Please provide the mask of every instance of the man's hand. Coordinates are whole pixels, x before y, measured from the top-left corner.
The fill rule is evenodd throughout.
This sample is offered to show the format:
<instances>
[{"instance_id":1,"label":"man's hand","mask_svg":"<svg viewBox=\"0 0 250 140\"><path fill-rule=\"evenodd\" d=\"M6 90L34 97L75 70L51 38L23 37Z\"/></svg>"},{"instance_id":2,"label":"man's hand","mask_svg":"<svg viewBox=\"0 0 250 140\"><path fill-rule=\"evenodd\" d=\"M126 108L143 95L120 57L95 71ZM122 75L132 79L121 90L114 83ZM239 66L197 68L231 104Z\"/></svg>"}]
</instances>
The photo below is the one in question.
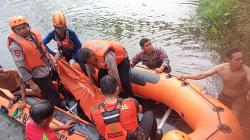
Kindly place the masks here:
<instances>
[{"instance_id":1,"label":"man's hand","mask_svg":"<svg viewBox=\"0 0 250 140\"><path fill-rule=\"evenodd\" d=\"M189 79L185 76L177 76L177 80L178 79L182 81L186 81L184 80Z\"/></svg>"},{"instance_id":2,"label":"man's hand","mask_svg":"<svg viewBox=\"0 0 250 140\"><path fill-rule=\"evenodd\" d=\"M19 107L17 107L21 110L23 110L25 107L26 103L27 102L23 101L19 104Z\"/></svg>"},{"instance_id":3,"label":"man's hand","mask_svg":"<svg viewBox=\"0 0 250 140\"><path fill-rule=\"evenodd\" d=\"M70 65L73 65L75 62L74 58L73 60L72 58L69 62Z\"/></svg>"},{"instance_id":4,"label":"man's hand","mask_svg":"<svg viewBox=\"0 0 250 140\"><path fill-rule=\"evenodd\" d=\"M133 61L130 61L130 65L133 69L134 65L132 62Z\"/></svg>"},{"instance_id":5,"label":"man's hand","mask_svg":"<svg viewBox=\"0 0 250 140\"><path fill-rule=\"evenodd\" d=\"M67 130L73 127L76 122L72 120L68 120L65 125L63 125L62 129L65 130Z\"/></svg>"},{"instance_id":6,"label":"man's hand","mask_svg":"<svg viewBox=\"0 0 250 140\"><path fill-rule=\"evenodd\" d=\"M19 104L18 108L21 110L23 110L25 107L26 103L27 102L23 101ZM11 99L8 104L8 108L11 108L13 106L14 102L14 101L15 100Z\"/></svg>"},{"instance_id":7,"label":"man's hand","mask_svg":"<svg viewBox=\"0 0 250 140\"><path fill-rule=\"evenodd\" d=\"M162 68L158 68L154 70L158 73L162 73L163 71L163 69Z\"/></svg>"},{"instance_id":8,"label":"man's hand","mask_svg":"<svg viewBox=\"0 0 250 140\"><path fill-rule=\"evenodd\" d=\"M41 91L38 85L36 84L31 80L31 79L27 81L27 82L32 90L33 92L37 93L41 93Z\"/></svg>"},{"instance_id":9,"label":"man's hand","mask_svg":"<svg viewBox=\"0 0 250 140\"><path fill-rule=\"evenodd\" d=\"M12 107L14 103L13 99L11 99L10 101L9 99L8 108L11 108Z\"/></svg>"},{"instance_id":10,"label":"man's hand","mask_svg":"<svg viewBox=\"0 0 250 140\"><path fill-rule=\"evenodd\" d=\"M61 58L61 54L58 52L56 52L56 54L54 56L55 59L60 59Z\"/></svg>"},{"instance_id":11,"label":"man's hand","mask_svg":"<svg viewBox=\"0 0 250 140\"><path fill-rule=\"evenodd\" d=\"M41 91L38 85L34 84L29 86L31 87L29 88L31 88L33 92L37 93L41 93Z\"/></svg>"},{"instance_id":12,"label":"man's hand","mask_svg":"<svg viewBox=\"0 0 250 140\"><path fill-rule=\"evenodd\" d=\"M72 120L69 120L66 122L67 123L61 126L51 126L50 128L54 131L67 130L73 127L76 122Z\"/></svg>"}]
</instances>

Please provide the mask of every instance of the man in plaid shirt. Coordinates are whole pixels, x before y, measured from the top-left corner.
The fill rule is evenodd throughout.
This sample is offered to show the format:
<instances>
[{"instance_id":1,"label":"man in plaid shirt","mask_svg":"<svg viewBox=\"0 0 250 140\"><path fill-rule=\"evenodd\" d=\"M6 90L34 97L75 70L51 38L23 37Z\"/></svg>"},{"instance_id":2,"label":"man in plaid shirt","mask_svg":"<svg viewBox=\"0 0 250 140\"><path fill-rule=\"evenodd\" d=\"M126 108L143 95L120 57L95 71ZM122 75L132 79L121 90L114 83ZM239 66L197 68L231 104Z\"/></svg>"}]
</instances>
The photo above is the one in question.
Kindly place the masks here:
<instances>
[{"instance_id":1,"label":"man in plaid shirt","mask_svg":"<svg viewBox=\"0 0 250 140\"><path fill-rule=\"evenodd\" d=\"M136 65L137 63L142 62L142 64L147 66L150 69L155 69L156 72L160 73L165 72L169 73L171 72L171 68L169 64L169 60L167 55L166 53L162 48L158 47L153 47L153 46L150 39L146 38L144 38L140 40L140 44L142 51L136 54L132 59L130 63L132 67Z\"/></svg>"}]
</instances>

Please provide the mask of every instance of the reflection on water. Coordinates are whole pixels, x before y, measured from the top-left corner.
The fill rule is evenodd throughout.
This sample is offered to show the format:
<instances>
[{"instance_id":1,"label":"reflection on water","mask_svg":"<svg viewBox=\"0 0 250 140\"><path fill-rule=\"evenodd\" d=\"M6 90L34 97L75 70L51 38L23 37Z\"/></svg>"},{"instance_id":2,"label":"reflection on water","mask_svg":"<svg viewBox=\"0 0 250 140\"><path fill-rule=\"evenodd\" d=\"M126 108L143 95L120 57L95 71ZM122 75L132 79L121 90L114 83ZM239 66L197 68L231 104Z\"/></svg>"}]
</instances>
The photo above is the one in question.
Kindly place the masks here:
<instances>
[{"instance_id":1,"label":"reflection on water","mask_svg":"<svg viewBox=\"0 0 250 140\"><path fill-rule=\"evenodd\" d=\"M82 41L90 39L110 39L119 41L124 44L130 57L134 56L136 52L141 51L138 42L143 37L147 37L153 39L153 45L163 47L169 56L173 70L173 74L189 74L201 71L202 70L206 70L214 65L218 62L218 55L214 52L206 50L202 47L202 43L193 36L185 32L184 25L184 20L190 16L194 12L195 6L191 4L193 0L129 0L122 1L114 0L33 0L29 1L21 0L2 0L0 3L0 11L2 16L0 20L0 41L1 45L0 52L1 58L0 63L7 67L14 67L14 64L6 47L6 39L9 32L8 21L9 17L15 15L23 15L29 18L31 26L37 28L42 32L43 36L53 29L52 28L50 17L52 13L57 10L64 12L67 17L68 26L76 31ZM214 78L212 77L197 82L204 86L213 94L217 90ZM50 46L56 46L52 42Z\"/></svg>"}]
</instances>

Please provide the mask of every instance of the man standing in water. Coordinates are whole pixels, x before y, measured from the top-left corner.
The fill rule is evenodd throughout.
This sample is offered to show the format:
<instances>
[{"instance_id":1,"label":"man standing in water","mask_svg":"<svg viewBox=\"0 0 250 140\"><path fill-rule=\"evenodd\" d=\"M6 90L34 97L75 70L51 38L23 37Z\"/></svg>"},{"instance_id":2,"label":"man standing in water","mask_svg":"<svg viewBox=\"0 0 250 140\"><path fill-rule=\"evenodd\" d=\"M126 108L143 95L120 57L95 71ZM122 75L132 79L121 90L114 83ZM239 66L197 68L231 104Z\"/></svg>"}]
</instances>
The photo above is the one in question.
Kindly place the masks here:
<instances>
[{"instance_id":1,"label":"man standing in water","mask_svg":"<svg viewBox=\"0 0 250 140\"><path fill-rule=\"evenodd\" d=\"M222 78L223 84L223 88L221 93L220 93L218 98L223 104L232 109L232 111L236 113L238 117L242 112L246 106L247 101L249 101L250 95L250 68L243 63L243 54L240 49L236 48L230 48L226 53L226 55L227 63L225 63L218 65L214 67L209 70L196 74L187 76L181 76L180 78L181 80L190 79L198 80L217 74Z\"/></svg>"}]
</instances>

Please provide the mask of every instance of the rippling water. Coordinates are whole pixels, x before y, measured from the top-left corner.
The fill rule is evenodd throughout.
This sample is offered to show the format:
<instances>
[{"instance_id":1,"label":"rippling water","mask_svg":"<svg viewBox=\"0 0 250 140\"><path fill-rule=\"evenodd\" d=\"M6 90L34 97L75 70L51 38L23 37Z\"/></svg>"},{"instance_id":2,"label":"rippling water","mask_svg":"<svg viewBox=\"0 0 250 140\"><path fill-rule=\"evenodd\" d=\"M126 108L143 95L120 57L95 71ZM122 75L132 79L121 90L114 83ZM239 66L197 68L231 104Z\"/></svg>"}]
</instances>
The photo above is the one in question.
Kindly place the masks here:
<instances>
[{"instance_id":1,"label":"rippling water","mask_svg":"<svg viewBox=\"0 0 250 140\"><path fill-rule=\"evenodd\" d=\"M192 35L185 32L185 26L184 21L192 15L195 10L195 5L189 4L194 2L190 0L125 0L124 1L118 0L29 0L2 0L0 3L0 11L1 15L0 22L0 45L1 43L0 54L1 57L0 64L8 68L15 67L14 63L6 46L7 40L6 42L7 36L10 30L8 26L8 20L10 16L17 15L22 15L28 18L31 26L40 30L43 36L53 29L50 18L52 13L57 10L64 12L67 18L68 26L74 30L79 36L82 42L89 39L110 39L119 41L123 43L128 52L130 57L140 50L138 43L142 37L152 38L154 46L159 46L165 49L170 59L173 72L173 74L189 74L208 69L220 61L217 53L204 49L202 43ZM218 78L212 77L197 82L207 88L211 94L215 94L218 88L216 82ZM56 46L52 42L50 46Z\"/></svg>"}]
</instances>

